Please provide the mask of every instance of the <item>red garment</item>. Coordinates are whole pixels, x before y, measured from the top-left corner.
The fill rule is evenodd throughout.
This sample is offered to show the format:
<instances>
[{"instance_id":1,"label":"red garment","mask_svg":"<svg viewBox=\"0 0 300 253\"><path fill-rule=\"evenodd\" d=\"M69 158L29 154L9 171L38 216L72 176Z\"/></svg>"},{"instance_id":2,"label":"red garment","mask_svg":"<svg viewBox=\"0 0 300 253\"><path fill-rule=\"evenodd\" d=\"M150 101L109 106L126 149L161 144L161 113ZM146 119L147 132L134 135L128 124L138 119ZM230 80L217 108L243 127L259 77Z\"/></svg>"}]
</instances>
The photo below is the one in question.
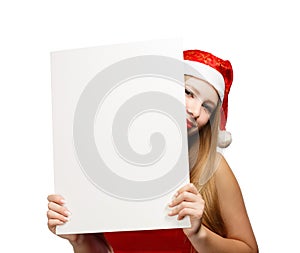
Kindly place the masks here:
<instances>
[{"instance_id":1,"label":"red garment","mask_svg":"<svg viewBox=\"0 0 300 253\"><path fill-rule=\"evenodd\" d=\"M191 253L192 246L190 242L181 229L166 229L162 230L152 230L138 231L122 232L118 232L104 233L107 240L112 247L115 253L127 253L131 252L142 253L149 253L153 252L158 253Z\"/></svg>"}]
</instances>

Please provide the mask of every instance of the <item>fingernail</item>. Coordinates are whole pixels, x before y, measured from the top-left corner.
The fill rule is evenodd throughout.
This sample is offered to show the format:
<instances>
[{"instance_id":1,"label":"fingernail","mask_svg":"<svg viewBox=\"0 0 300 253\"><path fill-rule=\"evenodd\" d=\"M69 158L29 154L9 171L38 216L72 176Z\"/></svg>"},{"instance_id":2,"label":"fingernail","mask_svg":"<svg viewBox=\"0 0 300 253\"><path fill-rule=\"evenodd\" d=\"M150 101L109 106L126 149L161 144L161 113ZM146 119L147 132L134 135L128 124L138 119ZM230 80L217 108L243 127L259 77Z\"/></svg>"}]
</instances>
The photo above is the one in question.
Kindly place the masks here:
<instances>
[{"instance_id":1,"label":"fingernail","mask_svg":"<svg viewBox=\"0 0 300 253\"><path fill-rule=\"evenodd\" d=\"M71 217L71 212L70 212L67 210L63 212L69 217L70 215Z\"/></svg>"},{"instance_id":2,"label":"fingernail","mask_svg":"<svg viewBox=\"0 0 300 253\"><path fill-rule=\"evenodd\" d=\"M60 200L62 204L65 204L66 203L65 199L62 199Z\"/></svg>"}]
</instances>

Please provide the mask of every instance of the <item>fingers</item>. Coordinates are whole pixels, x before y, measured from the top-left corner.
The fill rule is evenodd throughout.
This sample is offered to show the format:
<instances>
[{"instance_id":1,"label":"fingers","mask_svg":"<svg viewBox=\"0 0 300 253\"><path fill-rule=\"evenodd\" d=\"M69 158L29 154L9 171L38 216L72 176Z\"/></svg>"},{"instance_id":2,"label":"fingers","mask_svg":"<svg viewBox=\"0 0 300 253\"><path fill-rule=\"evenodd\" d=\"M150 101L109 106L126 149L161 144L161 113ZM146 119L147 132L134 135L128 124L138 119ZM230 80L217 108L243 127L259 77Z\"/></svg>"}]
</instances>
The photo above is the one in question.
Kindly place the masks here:
<instances>
[{"instance_id":1,"label":"fingers","mask_svg":"<svg viewBox=\"0 0 300 253\"><path fill-rule=\"evenodd\" d=\"M201 195L193 184L190 184L186 185L180 189L178 191L175 195L175 197L168 206L173 209L169 212L169 216L179 215L178 216L178 220L184 219L183 218L187 215L194 218L201 219L203 214L205 203Z\"/></svg>"},{"instance_id":2,"label":"fingers","mask_svg":"<svg viewBox=\"0 0 300 253\"><path fill-rule=\"evenodd\" d=\"M47 199L49 202L53 202L61 205L65 204L65 202L64 198L60 195L56 194L51 194L53 195L49 195L47 198Z\"/></svg>"},{"instance_id":3,"label":"fingers","mask_svg":"<svg viewBox=\"0 0 300 253\"><path fill-rule=\"evenodd\" d=\"M69 215L63 215L59 213L52 210L48 210L47 212L47 216L48 220L52 219L53 220L57 220L63 223L67 222L68 220L69 222Z\"/></svg>"},{"instance_id":4,"label":"fingers","mask_svg":"<svg viewBox=\"0 0 300 253\"><path fill-rule=\"evenodd\" d=\"M191 218L192 217L199 219L202 218L203 213L204 209L204 201L194 202L185 202L185 201L176 206L169 212L169 216L173 216L178 215L178 220L179 220L185 217L183 216L190 215Z\"/></svg>"},{"instance_id":5,"label":"fingers","mask_svg":"<svg viewBox=\"0 0 300 253\"><path fill-rule=\"evenodd\" d=\"M184 201L192 202L196 202L197 200L197 196L199 196L193 193L187 192L183 192L180 194L176 196L178 197L176 197L170 202L169 207L174 207L178 205Z\"/></svg>"},{"instance_id":6,"label":"fingers","mask_svg":"<svg viewBox=\"0 0 300 253\"><path fill-rule=\"evenodd\" d=\"M61 215L66 217L70 216L70 214L69 210L65 207L54 202L49 202L48 205L48 210L50 210Z\"/></svg>"},{"instance_id":7,"label":"fingers","mask_svg":"<svg viewBox=\"0 0 300 253\"><path fill-rule=\"evenodd\" d=\"M200 196L201 200L202 198L196 187L192 184L188 184L186 185L180 189L179 189L175 195L175 197L171 202L169 205L169 207L173 207L177 205L183 201L195 202Z\"/></svg>"},{"instance_id":8,"label":"fingers","mask_svg":"<svg viewBox=\"0 0 300 253\"><path fill-rule=\"evenodd\" d=\"M52 233L56 234L56 226L58 225L62 225L65 223L57 219L48 219L48 223L47 224L49 229Z\"/></svg>"},{"instance_id":9,"label":"fingers","mask_svg":"<svg viewBox=\"0 0 300 253\"><path fill-rule=\"evenodd\" d=\"M183 208L178 214L178 218L176 219L181 220L186 216L189 216L194 218L201 219L202 217L202 212L197 211L199 210L188 208Z\"/></svg>"},{"instance_id":10,"label":"fingers","mask_svg":"<svg viewBox=\"0 0 300 253\"><path fill-rule=\"evenodd\" d=\"M197 189L194 185L195 184L189 183L191 184L188 184L184 186L178 190L178 194L182 193L186 191L196 194L200 194L199 193Z\"/></svg>"},{"instance_id":11,"label":"fingers","mask_svg":"<svg viewBox=\"0 0 300 253\"><path fill-rule=\"evenodd\" d=\"M69 221L70 214L71 214L67 208L62 205L66 203L62 196L58 195L49 195L47 199L48 199L48 209L47 213L48 223L48 228L49 228L51 232L55 233L56 227L57 225L61 225L68 221Z\"/></svg>"},{"instance_id":12,"label":"fingers","mask_svg":"<svg viewBox=\"0 0 300 253\"><path fill-rule=\"evenodd\" d=\"M169 213L170 216L178 215L182 210L187 209L194 209L194 204L190 202L183 202L173 208Z\"/></svg>"}]
</instances>

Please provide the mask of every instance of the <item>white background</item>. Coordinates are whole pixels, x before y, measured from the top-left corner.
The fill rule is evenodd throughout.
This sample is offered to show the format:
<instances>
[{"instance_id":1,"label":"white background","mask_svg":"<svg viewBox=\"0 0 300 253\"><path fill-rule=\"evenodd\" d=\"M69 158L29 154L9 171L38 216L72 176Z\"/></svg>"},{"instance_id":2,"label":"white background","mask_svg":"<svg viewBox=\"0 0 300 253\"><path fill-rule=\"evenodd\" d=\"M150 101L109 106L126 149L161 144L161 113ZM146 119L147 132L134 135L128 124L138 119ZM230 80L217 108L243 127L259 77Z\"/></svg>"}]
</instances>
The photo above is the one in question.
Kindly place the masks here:
<instances>
[{"instance_id":1,"label":"white background","mask_svg":"<svg viewBox=\"0 0 300 253\"><path fill-rule=\"evenodd\" d=\"M295 252L298 248L299 212L298 196L299 190L298 174L299 166L298 157L299 141L298 98L300 46L299 27L300 20L297 1L202 1L198 0L182 1L157 0L147 1L98 1L67 1L63 0L39 1L30 0L22 1L1 1L0 8L1 43L0 52L0 106L1 128L0 136L1 170L0 182L1 198L1 249L6 248L5 252L73 252L67 242L55 236L49 232L46 225L47 195L53 191L52 132L50 58L51 51L127 42L183 36L185 48L206 50L226 59L230 59L234 68L235 78L230 95L228 124L227 128L233 134L233 143L224 153L241 185L249 215L258 241L260 252Z\"/></svg>"}]
</instances>

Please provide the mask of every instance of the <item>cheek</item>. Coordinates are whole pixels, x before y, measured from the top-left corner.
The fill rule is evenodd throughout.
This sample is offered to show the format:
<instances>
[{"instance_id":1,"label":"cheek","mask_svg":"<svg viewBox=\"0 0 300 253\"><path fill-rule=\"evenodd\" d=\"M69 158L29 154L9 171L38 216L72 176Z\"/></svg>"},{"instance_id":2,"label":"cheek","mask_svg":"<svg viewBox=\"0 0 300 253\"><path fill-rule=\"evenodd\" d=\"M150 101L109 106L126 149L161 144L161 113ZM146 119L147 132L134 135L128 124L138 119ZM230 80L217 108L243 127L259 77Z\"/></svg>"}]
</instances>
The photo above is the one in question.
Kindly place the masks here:
<instances>
[{"instance_id":1,"label":"cheek","mask_svg":"<svg viewBox=\"0 0 300 253\"><path fill-rule=\"evenodd\" d=\"M205 115L202 114L197 120L197 122L199 130L205 125L207 124L209 120L209 116L205 114Z\"/></svg>"},{"instance_id":2,"label":"cheek","mask_svg":"<svg viewBox=\"0 0 300 253\"><path fill-rule=\"evenodd\" d=\"M191 103L191 101L186 95L185 100L185 104L186 108L189 108Z\"/></svg>"}]
</instances>

